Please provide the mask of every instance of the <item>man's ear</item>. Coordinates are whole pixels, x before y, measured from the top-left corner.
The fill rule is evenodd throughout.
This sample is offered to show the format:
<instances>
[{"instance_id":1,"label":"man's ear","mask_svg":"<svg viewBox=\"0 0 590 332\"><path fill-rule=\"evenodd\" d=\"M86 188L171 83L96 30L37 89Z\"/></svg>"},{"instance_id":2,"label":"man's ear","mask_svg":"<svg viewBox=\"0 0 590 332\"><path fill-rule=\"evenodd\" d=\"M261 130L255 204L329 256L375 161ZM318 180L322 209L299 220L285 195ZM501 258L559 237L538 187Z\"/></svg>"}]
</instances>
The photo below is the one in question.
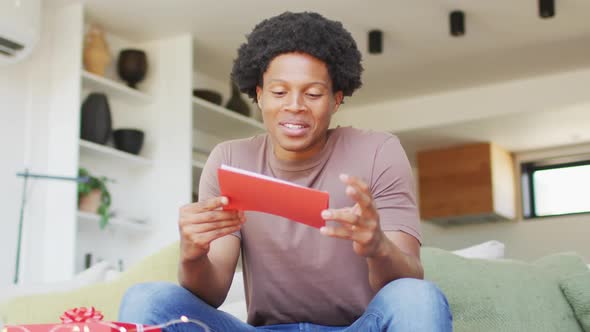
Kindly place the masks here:
<instances>
[{"instance_id":1,"label":"man's ear","mask_svg":"<svg viewBox=\"0 0 590 332\"><path fill-rule=\"evenodd\" d=\"M342 103L343 99L343 93L342 91L338 91L334 94L335 102L334 108L333 110L333 114L337 112L339 108L339 107Z\"/></svg>"},{"instance_id":2,"label":"man's ear","mask_svg":"<svg viewBox=\"0 0 590 332\"><path fill-rule=\"evenodd\" d=\"M261 100L262 89L261 87L257 85L256 88L256 98L259 109L262 109Z\"/></svg>"}]
</instances>

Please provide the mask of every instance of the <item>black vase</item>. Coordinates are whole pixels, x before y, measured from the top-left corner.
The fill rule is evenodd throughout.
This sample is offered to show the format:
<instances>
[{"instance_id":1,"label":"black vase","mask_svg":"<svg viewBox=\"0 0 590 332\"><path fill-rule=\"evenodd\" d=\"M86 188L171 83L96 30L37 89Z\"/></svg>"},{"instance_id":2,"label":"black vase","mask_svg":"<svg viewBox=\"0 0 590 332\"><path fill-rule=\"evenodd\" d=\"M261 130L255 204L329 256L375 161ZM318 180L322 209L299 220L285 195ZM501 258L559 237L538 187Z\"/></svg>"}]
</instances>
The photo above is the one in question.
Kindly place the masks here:
<instances>
[{"instance_id":1,"label":"black vase","mask_svg":"<svg viewBox=\"0 0 590 332\"><path fill-rule=\"evenodd\" d=\"M194 89L193 92L193 96L200 98L215 104L220 105L221 105L222 101L222 95L216 91L204 89Z\"/></svg>"},{"instance_id":2,"label":"black vase","mask_svg":"<svg viewBox=\"0 0 590 332\"><path fill-rule=\"evenodd\" d=\"M90 93L83 103L81 109L81 126L80 137L85 140L100 144L106 144L112 132L112 122L109 104L106 95L99 93Z\"/></svg>"},{"instance_id":3,"label":"black vase","mask_svg":"<svg viewBox=\"0 0 590 332\"><path fill-rule=\"evenodd\" d=\"M146 54L144 51L135 49L127 49L120 51L117 63L117 70L120 77L127 83L129 87L136 89L136 84L142 81L145 77L148 67Z\"/></svg>"},{"instance_id":4,"label":"black vase","mask_svg":"<svg viewBox=\"0 0 590 332\"><path fill-rule=\"evenodd\" d=\"M250 111L248 103L241 98L241 94L238 87L234 84L232 84L232 94L225 107L231 110L246 116L250 116Z\"/></svg>"},{"instance_id":5,"label":"black vase","mask_svg":"<svg viewBox=\"0 0 590 332\"><path fill-rule=\"evenodd\" d=\"M144 138L144 132L140 130L134 129L118 129L113 132L115 147L120 150L133 154L138 154L141 150L143 144Z\"/></svg>"}]
</instances>

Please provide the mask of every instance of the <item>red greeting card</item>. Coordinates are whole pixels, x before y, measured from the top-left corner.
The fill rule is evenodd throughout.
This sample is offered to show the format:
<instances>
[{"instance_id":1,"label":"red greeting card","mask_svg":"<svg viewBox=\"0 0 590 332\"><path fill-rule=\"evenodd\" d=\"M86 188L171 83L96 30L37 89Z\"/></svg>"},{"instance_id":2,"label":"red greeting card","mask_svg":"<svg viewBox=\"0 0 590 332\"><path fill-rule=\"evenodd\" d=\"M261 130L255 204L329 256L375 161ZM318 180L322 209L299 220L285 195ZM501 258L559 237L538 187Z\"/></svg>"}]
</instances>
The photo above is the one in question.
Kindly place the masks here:
<instances>
[{"instance_id":1,"label":"red greeting card","mask_svg":"<svg viewBox=\"0 0 590 332\"><path fill-rule=\"evenodd\" d=\"M314 227L319 228L325 225L325 221L321 216L321 211L329 207L329 196L328 192L321 191L260 174L225 165L222 165L218 170L218 177L221 195L228 197L229 203L224 209L233 209L245 211L256 211L268 213L280 216Z\"/></svg>"}]
</instances>

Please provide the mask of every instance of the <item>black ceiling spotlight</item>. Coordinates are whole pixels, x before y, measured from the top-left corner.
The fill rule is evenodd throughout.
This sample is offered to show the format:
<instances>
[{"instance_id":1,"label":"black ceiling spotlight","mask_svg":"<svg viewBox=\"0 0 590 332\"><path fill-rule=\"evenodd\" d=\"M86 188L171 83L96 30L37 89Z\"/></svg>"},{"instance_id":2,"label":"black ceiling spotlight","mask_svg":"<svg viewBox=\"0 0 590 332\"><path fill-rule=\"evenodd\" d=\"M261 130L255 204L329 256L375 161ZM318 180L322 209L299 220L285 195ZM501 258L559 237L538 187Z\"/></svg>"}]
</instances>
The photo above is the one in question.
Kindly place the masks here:
<instances>
[{"instance_id":1,"label":"black ceiling spotlight","mask_svg":"<svg viewBox=\"0 0 590 332\"><path fill-rule=\"evenodd\" d=\"M451 35L456 37L465 35L465 17L464 12L459 10L456 10L451 12L449 16L450 26L450 31Z\"/></svg>"},{"instance_id":2,"label":"black ceiling spotlight","mask_svg":"<svg viewBox=\"0 0 590 332\"><path fill-rule=\"evenodd\" d=\"M550 18L554 16L555 14L555 4L554 0L539 0L539 14L541 18Z\"/></svg>"},{"instance_id":3,"label":"black ceiling spotlight","mask_svg":"<svg viewBox=\"0 0 590 332\"><path fill-rule=\"evenodd\" d=\"M370 55L371 54L378 54L382 53L383 47L383 34L381 30L373 30L369 31L369 39L368 37L369 43L368 47Z\"/></svg>"}]
</instances>

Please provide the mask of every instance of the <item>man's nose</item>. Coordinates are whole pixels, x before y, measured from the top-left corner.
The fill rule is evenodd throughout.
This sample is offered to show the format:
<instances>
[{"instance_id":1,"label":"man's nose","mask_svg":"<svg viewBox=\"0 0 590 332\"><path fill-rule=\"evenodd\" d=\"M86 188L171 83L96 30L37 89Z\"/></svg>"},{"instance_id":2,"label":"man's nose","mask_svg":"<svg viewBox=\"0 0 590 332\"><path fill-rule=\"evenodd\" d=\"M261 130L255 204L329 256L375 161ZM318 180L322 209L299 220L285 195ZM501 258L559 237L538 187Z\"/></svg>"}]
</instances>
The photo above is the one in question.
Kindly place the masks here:
<instances>
[{"instance_id":1,"label":"man's nose","mask_svg":"<svg viewBox=\"0 0 590 332\"><path fill-rule=\"evenodd\" d=\"M293 93L288 96L287 101L287 102L284 108L289 111L294 112L298 112L306 110L305 103L303 98L303 94L299 93Z\"/></svg>"}]
</instances>

